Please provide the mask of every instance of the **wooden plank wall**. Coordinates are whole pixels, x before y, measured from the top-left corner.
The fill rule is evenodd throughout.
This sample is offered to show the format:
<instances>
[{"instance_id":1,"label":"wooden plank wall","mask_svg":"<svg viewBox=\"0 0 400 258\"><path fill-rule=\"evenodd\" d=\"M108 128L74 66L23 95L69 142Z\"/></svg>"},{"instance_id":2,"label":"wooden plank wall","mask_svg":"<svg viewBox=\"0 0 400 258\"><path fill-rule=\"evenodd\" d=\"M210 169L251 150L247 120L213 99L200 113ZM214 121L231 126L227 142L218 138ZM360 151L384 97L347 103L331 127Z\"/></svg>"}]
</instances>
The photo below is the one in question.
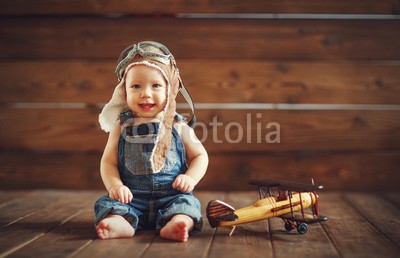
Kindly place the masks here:
<instances>
[{"instance_id":1,"label":"wooden plank wall","mask_svg":"<svg viewBox=\"0 0 400 258\"><path fill-rule=\"evenodd\" d=\"M176 57L184 81L192 94L197 106L198 125L196 131L210 154L210 165L207 175L199 185L200 189L242 190L250 188L246 183L247 179L258 176L302 181L308 181L312 177L329 190L398 190L400 159L400 1L389 0L301 1L199 1L170 0L163 3L157 1L51 0L32 1L24 0L0 1L0 149L0 185L1 189L36 188L103 189L99 174L99 162L107 137L99 128L97 118L102 106L110 97L117 80L113 72L117 56L123 48L132 43L144 40L154 40L166 44Z\"/></svg>"}]
</instances>

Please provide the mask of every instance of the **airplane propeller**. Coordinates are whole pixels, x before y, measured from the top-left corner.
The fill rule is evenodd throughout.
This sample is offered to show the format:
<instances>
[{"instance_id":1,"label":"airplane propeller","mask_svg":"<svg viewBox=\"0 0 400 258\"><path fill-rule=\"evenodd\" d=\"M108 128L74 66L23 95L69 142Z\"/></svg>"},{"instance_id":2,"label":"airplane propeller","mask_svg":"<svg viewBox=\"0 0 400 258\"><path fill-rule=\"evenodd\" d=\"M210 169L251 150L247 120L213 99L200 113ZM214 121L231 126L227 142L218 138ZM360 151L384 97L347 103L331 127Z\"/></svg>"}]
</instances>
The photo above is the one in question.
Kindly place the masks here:
<instances>
[{"instance_id":1,"label":"airplane propeller","mask_svg":"<svg viewBox=\"0 0 400 258\"><path fill-rule=\"evenodd\" d=\"M314 214L317 216L319 216L320 215L318 201L318 196L316 191L312 191L313 194L316 201L315 202L312 207L313 213ZM314 184L314 180L312 177L311 180L312 185L316 185Z\"/></svg>"}]
</instances>

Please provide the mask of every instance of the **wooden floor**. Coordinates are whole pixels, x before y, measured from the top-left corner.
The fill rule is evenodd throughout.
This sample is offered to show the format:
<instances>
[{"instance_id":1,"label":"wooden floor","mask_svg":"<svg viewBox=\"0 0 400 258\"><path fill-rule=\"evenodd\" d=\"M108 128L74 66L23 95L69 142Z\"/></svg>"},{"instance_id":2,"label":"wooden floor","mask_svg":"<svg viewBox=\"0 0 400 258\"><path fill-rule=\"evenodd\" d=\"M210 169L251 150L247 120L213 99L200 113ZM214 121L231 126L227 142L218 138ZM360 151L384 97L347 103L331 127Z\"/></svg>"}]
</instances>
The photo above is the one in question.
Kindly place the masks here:
<instances>
[{"instance_id":1,"label":"wooden floor","mask_svg":"<svg viewBox=\"0 0 400 258\"><path fill-rule=\"evenodd\" d=\"M323 192L319 193L321 213L329 217L329 221L319 224L310 225L308 234L299 235L294 231L288 233L284 230L282 221L276 218L238 227L232 237L228 236L230 229L226 228L212 229L206 219L204 230L200 233L191 237L187 243L176 243L162 239L153 231L139 231L134 238L101 241L97 239L94 231L92 206L94 201L105 192L81 191L34 190L36 191L0 191L0 257L152 257L297 257L397 257L400 252L400 193L378 194ZM257 198L257 192L198 192L197 195L200 199L204 208L211 199L221 199L237 207L252 204Z\"/></svg>"}]
</instances>

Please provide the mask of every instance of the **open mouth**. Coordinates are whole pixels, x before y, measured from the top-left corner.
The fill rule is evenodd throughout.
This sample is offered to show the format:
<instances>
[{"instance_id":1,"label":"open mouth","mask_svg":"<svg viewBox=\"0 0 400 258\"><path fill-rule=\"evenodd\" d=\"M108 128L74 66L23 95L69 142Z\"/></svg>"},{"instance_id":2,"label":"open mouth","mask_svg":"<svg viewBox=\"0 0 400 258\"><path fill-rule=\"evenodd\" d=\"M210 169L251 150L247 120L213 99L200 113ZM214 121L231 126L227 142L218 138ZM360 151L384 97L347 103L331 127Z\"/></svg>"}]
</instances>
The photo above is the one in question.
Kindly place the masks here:
<instances>
[{"instance_id":1,"label":"open mouth","mask_svg":"<svg viewBox=\"0 0 400 258\"><path fill-rule=\"evenodd\" d=\"M149 103L145 103L143 104L139 104L139 105L142 110L146 110L147 111L152 109L157 105Z\"/></svg>"}]
</instances>

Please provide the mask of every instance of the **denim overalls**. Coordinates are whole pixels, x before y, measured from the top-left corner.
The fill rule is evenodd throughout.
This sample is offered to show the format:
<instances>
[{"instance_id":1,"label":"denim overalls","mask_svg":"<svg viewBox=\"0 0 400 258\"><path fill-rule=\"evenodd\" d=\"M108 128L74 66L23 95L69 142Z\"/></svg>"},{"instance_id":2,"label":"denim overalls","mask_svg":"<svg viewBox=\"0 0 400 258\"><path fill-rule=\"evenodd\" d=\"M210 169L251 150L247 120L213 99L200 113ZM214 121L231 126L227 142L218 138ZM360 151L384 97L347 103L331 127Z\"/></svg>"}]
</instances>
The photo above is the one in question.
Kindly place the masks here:
<instances>
[{"instance_id":1,"label":"denim overalls","mask_svg":"<svg viewBox=\"0 0 400 258\"><path fill-rule=\"evenodd\" d=\"M173 134L171 146L164 165L159 173L153 173L150 162L150 156L153 149L159 127L159 123L153 123L136 125L132 125L132 111L121 113L120 117L123 128L118 145L118 160L120 177L123 182L131 191L133 195L133 199L130 203L124 204L116 200L110 199L108 195L103 196L96 202L94 207L96 219L96 224L110 214L122 215L137 231L144 228L155 228L159 231L174 215L181 214L189 215L194 221L194 231L199 231L202 227L201 206L197 198L190 193L186 194L172 188L172 184L177 176L186 172L188 168L186 162L186 155L183 143L176 129L173 127L172 132ZM176 120L181 120L181 116L177 115Z\"/></svg>"}]
</instances>

